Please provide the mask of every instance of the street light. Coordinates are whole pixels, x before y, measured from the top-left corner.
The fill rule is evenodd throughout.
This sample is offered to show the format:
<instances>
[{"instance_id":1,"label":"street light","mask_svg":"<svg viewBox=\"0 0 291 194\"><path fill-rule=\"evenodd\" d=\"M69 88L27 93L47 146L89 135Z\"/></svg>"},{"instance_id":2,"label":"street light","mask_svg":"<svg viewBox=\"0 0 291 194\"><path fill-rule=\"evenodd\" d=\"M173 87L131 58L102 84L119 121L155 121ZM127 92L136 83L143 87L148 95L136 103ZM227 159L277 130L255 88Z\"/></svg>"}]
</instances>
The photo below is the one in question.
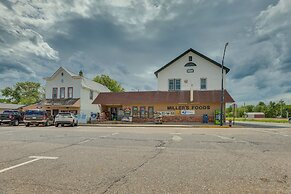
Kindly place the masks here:
<instances>
[{"instance_id":1,"label":"street light","mask_svg":"<svg viewBox=\"0 0 291 194\"><path fill-rule=\"evenodd\" d=\"M228 45L228 41L225 45L223 54L222 63L222 73L221 88L221 102L220 117L220 126L224 125L223 124L223 113L224 97L224 75L223 77L224 73L224 69L223 71L224 65L224 60L225 56L226 48Z\"/></svg>"}]
</instances>

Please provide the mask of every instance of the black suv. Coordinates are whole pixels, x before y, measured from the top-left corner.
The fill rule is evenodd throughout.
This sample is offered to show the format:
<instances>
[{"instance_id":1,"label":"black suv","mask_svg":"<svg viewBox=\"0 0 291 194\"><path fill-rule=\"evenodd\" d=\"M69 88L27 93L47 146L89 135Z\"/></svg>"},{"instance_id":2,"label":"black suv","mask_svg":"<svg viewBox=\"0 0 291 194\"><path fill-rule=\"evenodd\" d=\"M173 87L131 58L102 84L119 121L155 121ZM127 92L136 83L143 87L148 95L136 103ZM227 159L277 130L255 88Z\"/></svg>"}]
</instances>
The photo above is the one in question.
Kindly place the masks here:
<instances>
[{"instance_id":1,"label":"black suv","mask_svg":"<svg viewBox=\"0 0 291 194\"><path fill-rule=\"evenodd\" d=\"M33 110L27 110L24 114L24 122L26 127L28 127L33 124L37 126L40 124L42 124L44 126L52 125L54 123L53 118L52 116L48 116L47 112L44 110L39 109L35 109Z\"/></svg>"},{"instance_id":2,"label":"black suv","mask_svg":"<svg viewBox=\"0 0 291 194\"><path fill-rule=\"evenodd\" d=\"M20 122L23 122L23 117L22 113L16 110L6 110L1 114L0 115L0 126L2 123L6 123L11 125L18 126Z\"/></svg>"}]
</instances>

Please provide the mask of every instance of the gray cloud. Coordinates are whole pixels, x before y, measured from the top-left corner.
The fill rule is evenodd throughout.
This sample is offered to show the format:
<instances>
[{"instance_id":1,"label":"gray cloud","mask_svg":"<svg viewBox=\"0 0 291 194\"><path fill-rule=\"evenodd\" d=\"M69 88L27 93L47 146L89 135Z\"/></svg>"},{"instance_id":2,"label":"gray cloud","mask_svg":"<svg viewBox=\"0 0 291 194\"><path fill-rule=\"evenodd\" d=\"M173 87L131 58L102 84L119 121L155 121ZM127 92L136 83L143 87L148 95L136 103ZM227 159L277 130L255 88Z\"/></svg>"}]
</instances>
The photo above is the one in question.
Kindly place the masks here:
<instances>
[{"instance_id":1,"label":"gray cloud","mask_svg":"<svg viewBox=\"0 0 291 194\"><path fill-rule=\"evenodd\" d=\"M153 72L170 61L185 50L191 47L220 62L225 42L230 42L226 55L225 64L232 69L228 75L227 88L235 99L239 102L249 102L282 98L291 101L287 80L291 77L290 67L291 63L291 43L288 34L291 30L290 21L285 19L291 17L290 4L288 0L245 1L231 0L208 1L202 0L185 1L163 0L158 1L154 0L130 1L125 0L99 1L86 0L82 1L52 1L47 2L39 1L22 2L12 3L8 1L0 3L0 56L8 60L4 63L0 63L0 70L9 68L15 72L19 68L10 64L22 64L19 69L26 66L30 72L23 71L23 77L27 76L37 80L51 74L61 65L77 73L81 68L87 77L92 78L98 74L108 74L120 82L128 90L155 90L157 85ZM0 74L2 83L8 83L1 70Z\"/></svg>"}]
</instances>

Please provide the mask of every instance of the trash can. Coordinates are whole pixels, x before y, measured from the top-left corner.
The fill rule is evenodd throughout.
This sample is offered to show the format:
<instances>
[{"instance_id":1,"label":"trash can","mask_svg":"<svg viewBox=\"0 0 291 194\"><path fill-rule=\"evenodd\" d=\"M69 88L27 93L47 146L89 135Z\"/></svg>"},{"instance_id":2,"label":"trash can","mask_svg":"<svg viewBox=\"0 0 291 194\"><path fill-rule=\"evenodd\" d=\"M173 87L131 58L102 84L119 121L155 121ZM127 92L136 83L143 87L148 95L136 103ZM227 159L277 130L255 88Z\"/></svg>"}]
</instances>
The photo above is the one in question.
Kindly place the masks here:
<instances>
[{"instance_id":1,"label":"trash can","mask_svg":"<svg viewBox=\"0 0 291 194\"><path fill-rule=\"evenodd\" d=\"M208 123L209 121L208 115L207 114L203 114L203 123Z\"/></svg>"}]
</instances>

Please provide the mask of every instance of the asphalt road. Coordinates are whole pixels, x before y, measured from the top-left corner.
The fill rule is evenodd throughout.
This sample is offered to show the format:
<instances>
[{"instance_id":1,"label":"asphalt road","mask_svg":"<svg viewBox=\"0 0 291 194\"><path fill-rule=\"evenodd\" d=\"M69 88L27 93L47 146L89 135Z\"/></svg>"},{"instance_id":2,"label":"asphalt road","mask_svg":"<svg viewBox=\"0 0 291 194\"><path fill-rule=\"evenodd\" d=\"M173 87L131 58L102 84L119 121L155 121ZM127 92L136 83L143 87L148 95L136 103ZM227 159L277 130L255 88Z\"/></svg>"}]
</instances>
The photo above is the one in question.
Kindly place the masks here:
<instances>
[{"instance_id":1,"label":"asphalt road","mask_svg":"<svg viewBox=\"0 0 291 194\"><path fill-rule=\"evenodd\" d=\"M221 129L199 128L117 127L66 127L62 128L48 127L6 127L0 126L0 193L151 193L291 193L291 128L231 128Z\"/></svg>"}]
</instances>

